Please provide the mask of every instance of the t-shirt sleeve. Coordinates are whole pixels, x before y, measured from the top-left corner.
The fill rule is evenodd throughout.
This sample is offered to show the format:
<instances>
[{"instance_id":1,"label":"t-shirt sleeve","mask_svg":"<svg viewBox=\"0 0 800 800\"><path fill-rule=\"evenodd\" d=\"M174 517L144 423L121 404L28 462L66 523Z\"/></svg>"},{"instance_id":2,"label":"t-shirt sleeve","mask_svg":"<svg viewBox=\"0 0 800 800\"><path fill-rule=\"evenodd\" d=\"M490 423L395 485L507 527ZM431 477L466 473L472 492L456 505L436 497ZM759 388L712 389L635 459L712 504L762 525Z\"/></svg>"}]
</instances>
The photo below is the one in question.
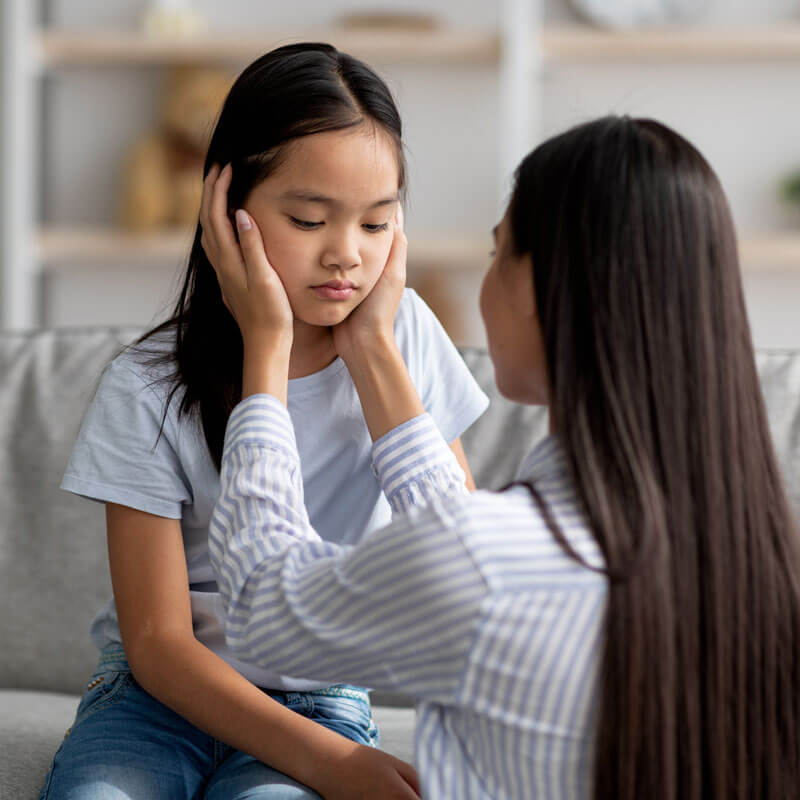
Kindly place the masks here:
<instances>
[{"instance_id":1,"label":"t-shirt sleeve","mask_svg":"<svg viewBox=\"0 0 800 800\"><path fill-rule=\"evenodd\" d=\"M487 409L489 400L476 381L457 349L432 311L413 289L406 289L401 304L396 333L401 349L405 354L410 374L416 385L425 409L431 416L447 442L452 443Z\"/></svg>"},{"instance_id":2,"label":"t-shirt sleeve","mask_svg":"<svg viewBox=\"0 0 800 800\"><path fill-rule=\"evenodd\" d=\"M192 502L192 492L176 451L177 430L172 418L168 416L162 429L166 392L158 390L132 367L118 358L107 367L85 416L61 484L61 488L96 501L117 503L159 516L180 519L183 504Z\"/></svg>"}]
</instances>

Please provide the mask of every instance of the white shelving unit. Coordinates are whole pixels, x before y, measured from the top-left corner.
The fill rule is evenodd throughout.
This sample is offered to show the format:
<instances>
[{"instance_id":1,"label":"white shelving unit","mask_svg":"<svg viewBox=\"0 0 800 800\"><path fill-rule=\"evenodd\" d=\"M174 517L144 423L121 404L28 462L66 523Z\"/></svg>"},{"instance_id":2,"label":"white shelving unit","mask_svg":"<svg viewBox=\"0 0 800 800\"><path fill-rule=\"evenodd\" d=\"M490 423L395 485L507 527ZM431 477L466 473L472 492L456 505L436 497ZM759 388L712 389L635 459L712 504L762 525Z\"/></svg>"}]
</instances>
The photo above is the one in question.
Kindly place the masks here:
<instances>
[{"instance_id":1,"label":"white shelving unit","mask_svg":"<svg viewBox=\"0 0 800 800\"><path fill-rule=\"evenodd\" d=\"M113 228L71 228L44 226L35 220L36 154L38 150L38 96L44 76L73 67L135 66L210 63L242 66L277 44L313 39L330 41L339 48L378 65L396 64L465 65L488 64L497 67L504 100L502 129L506 140L499 145L498 173L516 163L532 139L537 93L529 35L538 18L538 0L503 0L501 16L505 23L500 30L369 31L354 29L318 28L292 32L277 30L185 39L148 37L132 31L80 32L39 29L35 21L35 5L29 0L3 0L3 119L15 121L3 145L4 195L3 264L11 266L2 273L0 325L13 329L42 325L41 276L95 263L176 263L186 252L191 234L180 230L139 237ZM489 242L469 237L418 240L411 246L410 269L467 267L485 266Z\"/></svg>"},{"instance_id":2,"label":"white shelving unit","mask_svg":"<svg viewBox=\"0 0 800 800\"><path fill-rule=\"evenodd\" d=\"M506 177L541 129L541 72L545 66L572 63L672 61L685 62L800 60L800 24L760 29L662 29L631 32L600 31L587 26L541 27L540 0L503 0L498 30L436 30L428 32L382 32L330 28L288 32L278 30L180 40L149 38L133 32L69 32L38 29L35 19L35 3L25 0L2 1L2 171L2 282L0 286L0 325L14 329L41 325L40 277L94 263L176 263L186 252L191 233L181 230L140 237L111 228L43 227L35 218L39 139L38 100L43 77L75 66L97 68L110 64L131 66L212 63L243 65L273 46L296 40L323 39L374 64L474 65L490 65L498 70L502 140L498 145L498 175ZM488 242L466 233L462 236L411 241L410 266L445 270L485 267ZM743 237L740 249L745 270L800 269L800 235L758 233ZM507 187L498 184L498 197Z\"/></svg>"}]
</instances>

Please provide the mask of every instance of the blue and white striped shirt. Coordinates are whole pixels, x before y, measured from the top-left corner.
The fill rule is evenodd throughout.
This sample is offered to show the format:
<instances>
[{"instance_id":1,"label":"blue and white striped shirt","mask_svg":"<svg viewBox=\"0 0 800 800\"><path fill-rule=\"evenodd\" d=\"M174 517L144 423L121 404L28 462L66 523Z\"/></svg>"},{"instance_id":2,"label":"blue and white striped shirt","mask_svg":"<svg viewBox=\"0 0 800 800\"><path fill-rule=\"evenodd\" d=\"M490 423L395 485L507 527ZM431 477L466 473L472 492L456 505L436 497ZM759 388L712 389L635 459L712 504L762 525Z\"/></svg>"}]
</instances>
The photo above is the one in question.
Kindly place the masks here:
<instances>
[{"instance_id":1,"label":"blue and white striped shirt","mask_svg":"<svg viewBox=\"0 0 800 800\"><path fill-rule=\"evenodd\" d=\"M255 395L239 403L229 419L222 464L222 492L211 521L210 551L224 606L224 628L229 647L240 656L280 672L404 692L419 698L415 756L425 798L589 798L592 787L594 740L607 592L606 579L569 558L551 535L528 491L520 486L502 493L466 493L463 471L427 413L404 423L373 444L373 467L394 512L391 526L368 534L354 547L323 542L311 526L304 506L302 478L292 425L285 407L273 396ZM572 545L591 565L602 565L602 558L578 505L557 439L550 437L533 449L519 475L534 482Z\"/></svg>"}]
</instances>

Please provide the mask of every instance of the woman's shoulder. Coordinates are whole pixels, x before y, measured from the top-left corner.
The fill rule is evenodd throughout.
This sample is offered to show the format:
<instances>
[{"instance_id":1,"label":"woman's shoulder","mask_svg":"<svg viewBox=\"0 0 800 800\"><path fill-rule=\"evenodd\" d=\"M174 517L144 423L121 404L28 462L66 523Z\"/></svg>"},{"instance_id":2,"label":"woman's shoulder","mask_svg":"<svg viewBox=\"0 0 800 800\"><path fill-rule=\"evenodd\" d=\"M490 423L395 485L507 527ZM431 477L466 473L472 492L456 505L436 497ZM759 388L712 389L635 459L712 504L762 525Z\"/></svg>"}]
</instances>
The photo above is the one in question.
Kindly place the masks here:
<instances>
[{"instance_id":1,"label":"woman's shoulder","mask_svg":"<svg viewBox=\"0 0 800 800\"><path fill-rule=\"evenodd\" d=\"M556 503L552 497L546 498L550 513L546 517L526 486L518 484L501 491L480 490L448 501L448 514L453 524L461 533L466 547L490 574L499 577L506 572L525 574L528 579L556 578L566 584L605 584L605 577L595 570L603 566L604 560L588 523L578 504L563 496ZM554 521L562 537L579 556L581 561L575 559L558 540L550 526Z\"/></svg>"}]
</instances>

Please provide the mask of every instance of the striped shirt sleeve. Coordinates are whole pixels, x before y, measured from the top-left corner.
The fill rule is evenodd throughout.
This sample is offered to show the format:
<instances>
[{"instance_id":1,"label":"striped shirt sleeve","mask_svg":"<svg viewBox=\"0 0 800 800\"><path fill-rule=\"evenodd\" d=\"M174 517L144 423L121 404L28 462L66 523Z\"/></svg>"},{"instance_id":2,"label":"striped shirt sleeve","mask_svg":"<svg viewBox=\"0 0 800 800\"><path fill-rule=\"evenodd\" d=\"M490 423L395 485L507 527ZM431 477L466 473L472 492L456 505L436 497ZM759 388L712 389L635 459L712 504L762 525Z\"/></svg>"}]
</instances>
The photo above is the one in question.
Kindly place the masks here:
<instances>
[{"instance_id":1,"label":"striped shirt sleeve","mask_svg":"<svg viewBox=\"0 0 800 800\"><path fill-rule=\"evenodd\" d=\"M425 505L434 499L453 494L467 495L466 476L430 415L423 414L402 424L373 443L372 454L373 469L390 504L393 512L404 512L416 505Z\"/></svg>"},{"instance_id":2,"label":"striped shirt sleeve","mask_svg":"<svg viewBox=\"0 0 800 800\"><path fill-rule=\"evenodd\" d=\"M223 624L229 648L240 657L280 673L401 691L440 701L454 697L464 669L466 655L480 619L480 608L488 589L459 535L450 504L464 504L463 474L443 439L441 448L429 428L435 424L425 415L404 424L374 444L373 465L397 513L391 526L368 534L353 548L322 541L312 528L304 507L300 465L288 411L274 398L261 394L246 399L233 411L228 425L221 474L221 494L211 519L209 548L223 603Z\"/></svg>"}]
</instances>

